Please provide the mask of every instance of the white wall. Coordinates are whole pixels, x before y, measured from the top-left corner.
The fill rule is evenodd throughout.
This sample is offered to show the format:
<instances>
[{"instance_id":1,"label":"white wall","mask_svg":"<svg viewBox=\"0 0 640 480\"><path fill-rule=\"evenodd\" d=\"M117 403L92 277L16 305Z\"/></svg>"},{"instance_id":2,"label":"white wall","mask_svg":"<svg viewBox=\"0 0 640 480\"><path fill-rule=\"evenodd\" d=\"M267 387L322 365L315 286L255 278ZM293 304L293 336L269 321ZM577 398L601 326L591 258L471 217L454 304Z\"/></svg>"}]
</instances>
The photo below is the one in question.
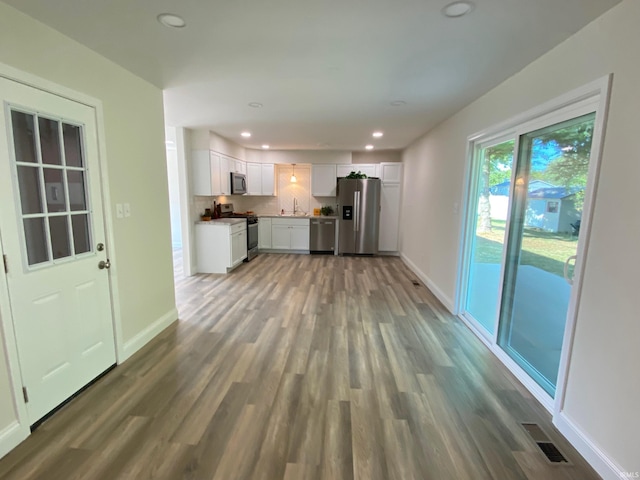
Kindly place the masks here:
<instances>
[{"instance_id":1,"label":"white wall","mask_svg":"<svg viewBox=\"0 0 640 480\"><path fill-rule=\"evenodd\" d=\"M165 156L162 91L137 77L85 47L6 5L0 2L0 62L76 91L89 95L102 101L104 114L106 159L109 178L109 192L113 204L126 202L131 205L132 217L113 220L114 245L108 245L110 252L115 252L114 276L120 300L117 313L121 320L123 340L130 352L148 338L145 334L164 321L175 319L175 307L172 270L168 193ZM0 398L4 397L6 372L4 346L0 345ZM6 425L6 413L10 407L5 398L0 399L0 433Z\"/></svg>"},{"instance_id":2,"label":"white wall","mask_svg":"<svg viewBox=\"0 0 640 480\"><path fill-rule=\"evenodd\" d=\"M372 150L374 151L354 152L352 154L352 163L356 164L361 163L366 164L392 162L402 162L402 150Z\"/></svg>"},{"instance_id":3,"label":"white wall","mask_svg":"<svg viewBox=\"0 0 640 480\"><path fill-rule=\"evenodd\" d=\"M640 410L637 403L640 398L639 362L640 326L636 301L640 263L640 216L637 211L637 184L640 177L640 145L637 140L640 124L640 63L638 59L640 4L637 0L625 0L619 5L415 142L404 153L405 170L404 199L405 210L417 213L402 221L402 253L411 261L450 299L454 298L461 220L454 207L463 197L466 139L470 135L610 73L614 73L611 103L589 250L570 366L564 414L592 445L604 452L612 462L624 471L640 472Z\"/></svg>"},{"instance_id":4,"label":"white wall","mask_svg":"<svg viewBox=\"0 0 640 480\"><path fill-rule=\"evenodd\" d=\"M352 160L352 156L351 152L337 151L306 151L284 150L260 150L246 149L246 161L260 163L289 164L295 163L298 164L333 164L350 164Z\"/></svg>"}]
</instances>

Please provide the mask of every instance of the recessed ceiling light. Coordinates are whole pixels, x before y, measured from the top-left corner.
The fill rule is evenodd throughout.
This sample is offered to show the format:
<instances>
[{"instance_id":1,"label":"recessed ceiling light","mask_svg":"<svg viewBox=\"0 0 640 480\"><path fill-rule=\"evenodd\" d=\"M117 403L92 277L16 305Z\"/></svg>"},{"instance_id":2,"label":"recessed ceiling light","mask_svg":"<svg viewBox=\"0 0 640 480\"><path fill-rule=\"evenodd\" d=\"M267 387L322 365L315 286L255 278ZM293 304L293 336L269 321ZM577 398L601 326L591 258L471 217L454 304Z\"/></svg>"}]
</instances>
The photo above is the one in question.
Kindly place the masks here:
<instances>
[{"instance_id":1,"label":"recessed ceiling light","mask_svg":"<svg viewBox=\"0 0 640 480\"><path fill-rule=\"evenodd\" d=\"M241 131L241 136L247 138L251 137L251 133L247 131L243 131L242 133Z\"/></svg>"},{"instance_id":2,"label":"recessed ceiling light","mask_svg":"<svg viewBox=\"0 0 640 480\"><path fill-rule=\"evenodd\" d=\"M406 105L406 102L401 100L398 100L390 102L390 105L396 107L402 106Z\"/></svg>"},{"instance_id":3,"label":"recessed ceiling light","mask_svg":"<svg viewBox=\"0 0 640 480\"><path fill-rule=\"evenodd\" d=\"M168 13L164 13L157 16L157 20L163 25L172 28L182 28L186 26L185 20L181 17L177 15Z\"/></svg>"},{"instance_id":4,"label":"recessed ceiling light","mask_svg":"<svg viewBox=\"0 0 640 480\"><path fill-rule=\"evenodd\" d=\"M467 1L456 1L446 6L442 9L442 13L446 16L452 18L460 17L472 11L474 7L474 3Z\"/></svg>"},{"instance_id":5,"label":"recessed ceiling light","mask_svg":"<svg viewBox=\"0 0 640 480\"><path fill-rule=\"evenodd\" d=\"M254 108L262 108L263 106L263 104L258 102L252 102L248 103L248 106Z\"/></svg>"},{"instance_id":6,"label":"recessed ceiling light","mask_svg":"<svg viewBox=\"0 0 640 480\"><path fill-rule=\"evenodd\" d=\"M366 150L370 150L374 149L374 146L370 144L368 145L366 145L365 148Z\"/></svg>"},{"instance_id":7,"label":"recessed ceiling light","mask_svg":"<svg viewBox=\"0 0 640 480\"><path fill-rule=\"evenodd\" d=\"M269 149L270 147L271 146L267 144L263 144L262 147L264 149Z\"/></svg>"},{"instance_id":8,"label":"recessed ceiling light","mask_svg":"<svg viewBox=\"0 0 640 480\"><path fill-rule=\"evenodd\" d=\"M383 132L377 131L372 134L372 136L375 138L379 138L383 136Z\"/></svg>"}]
</instances>

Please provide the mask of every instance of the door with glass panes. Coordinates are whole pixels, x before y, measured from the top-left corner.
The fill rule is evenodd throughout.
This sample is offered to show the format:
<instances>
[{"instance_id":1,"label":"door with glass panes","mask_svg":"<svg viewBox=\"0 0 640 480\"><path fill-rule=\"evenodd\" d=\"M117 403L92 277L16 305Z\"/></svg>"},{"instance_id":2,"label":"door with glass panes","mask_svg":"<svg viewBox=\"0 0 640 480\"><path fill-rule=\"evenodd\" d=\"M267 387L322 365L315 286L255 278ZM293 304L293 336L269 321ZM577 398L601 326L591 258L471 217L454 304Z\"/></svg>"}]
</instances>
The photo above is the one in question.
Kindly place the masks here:
<instances>
[{"instance_id":1,"label":"door with glass panes","mask_svg":"<svg viewBox=\"0 0 640 480\"><path fill-rule=\"evenodd\" d=\"M115 350L104 225L98 157L97 129L94 108L0 77L0 87L3 109L0 116L0 233L7 266L6 273L12 318L29 421L32 425L115 363Z\"/></svg>"}]
</instances>

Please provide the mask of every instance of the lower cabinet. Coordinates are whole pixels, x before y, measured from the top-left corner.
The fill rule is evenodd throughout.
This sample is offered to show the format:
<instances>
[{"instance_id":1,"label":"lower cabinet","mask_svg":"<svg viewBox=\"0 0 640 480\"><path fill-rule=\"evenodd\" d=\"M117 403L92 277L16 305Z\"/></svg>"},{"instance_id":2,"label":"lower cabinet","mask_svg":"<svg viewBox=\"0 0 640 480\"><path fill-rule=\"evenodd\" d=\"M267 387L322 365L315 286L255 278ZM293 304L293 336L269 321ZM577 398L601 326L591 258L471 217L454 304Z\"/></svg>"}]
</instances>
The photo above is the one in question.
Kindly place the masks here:
<instances>
[{"instance_id":1,"label":"lower cabinet","mask_svg":"<svg viewBox=\"0 0 640 480\"><path fill-rule=\"evenodd\" d=\"M309 218L272 218L271 241L271 248L275 250L294 250L309 251Z\"/></svg>"},{"instance_id":2,"label":"lower cabinet","mask_svg":"<svg viewBox=\"0 0 640 480\"><path fill-rule=\"evenodd\" d=\"M243 230L231 234L231 267L235 266L242 262L247 256L247 232L245 227Z\"/></svg>"},{"instance_id":3,"label":"lower cabinet","mask_svg":"<svg viewBox=\"0 0 640 480\"><path fill-rule=\"evenodd\" d=\"M272 219L267 217L260 217L258 223L258 249L272 249Z\"/></svg>"},{"instance_id":4,"label":"lower cabinet","mask_svg":"<svg viewBox=\"0 0 640 480\"><path fill-rule=\"evenodd\" d=\"M195 232L196 254L197 272L202 273L225 273L241 263L247 256L247 231L245 222L231 225L214 221L209 223L196 224Z\"/></svg>"}]
</instances>

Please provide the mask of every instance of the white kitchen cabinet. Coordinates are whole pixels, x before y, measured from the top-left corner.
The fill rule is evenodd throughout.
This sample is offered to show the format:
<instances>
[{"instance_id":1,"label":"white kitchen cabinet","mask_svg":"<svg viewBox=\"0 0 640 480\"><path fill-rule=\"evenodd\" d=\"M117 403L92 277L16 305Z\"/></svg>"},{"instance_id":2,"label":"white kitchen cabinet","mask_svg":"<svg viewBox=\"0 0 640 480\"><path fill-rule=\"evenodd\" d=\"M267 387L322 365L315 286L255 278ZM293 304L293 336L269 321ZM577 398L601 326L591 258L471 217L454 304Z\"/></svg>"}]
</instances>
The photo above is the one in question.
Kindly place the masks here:
<instances>
[{"instance_id":1,"label":"white kitchen cabinet","mask_svg":"<svg viewBox=\"0 0 640 480\"><path fill-rule=\"evenodd\" d=\"M260 217L258 223L258 245L259 249L272 249L272 219L267 217Z\"/></svg>"},{"instance_id":2,"label":"white kitchen cabinet","mask_svg":"<svg viewBox=\"0 0 640 480\"><path fill-rule=\"evenodd\" d=\"M197 223L195 230L196 256L197 269L198 273L225 273L241 263L247 256L247 230L245 221L233 224L226 223L222 221L214 221L206 223Z\"/></svg>"},{"instance_id":3,"label":"white kitchen cabinet","mask_svg":"<svg viewBox=\"0 0 640 480\"><path fill-rule=\"evenodd\" d=\"M271 196L275 195L275 164L262 164L262 195L266 195Z\"/></svg>"},{"instance_id":4,"label":"white kitchen cabinet","mask_svg":"<svg viewBox=\"0 0 640 480\"><path fill-rule=\"evenodd\" d=\"M272 196L275 192L275 184L274 180L275 174L275 165L273 164L247 163L247 195L257 195Z\"/></svg>"},{"instance_id":5,"label":"white kitchen cabinet","mask_svg":"<svg viewBox=\"0 0 640 480\"><path fill-rule=\"evenodd\" d=\"M247 163L247 195L262 195L262 165L258 163Z\"/></svg>"},{"instance_id":6,"label":"white kitchen cabinet","mask_svg":"<svg viewBox=\"0 0 640 480\"><path fill-rule=\"evenodd\" d=\"M247 174L247 167L246 163L240 160L234 159L229 159L230 165L230 171L232 171L236 173Z\"/></svg>"},{"instance_id":7,"label":"white kitchen cabinet","mask_svg":"<svg viewBox=\"0 0 640 480\"><path fill-rule=\"evenodd\" d=\"M277 250L292 250L309 251L309 218L272 218L272 249Z\"/></svg>"},{"instance_id":8,"label":"white kitchen cabinet","mask_svg":"<svg viewBox=\"0 0 640 480\"><path fill-rule=\"evenodd\" d=\"M403 163L380 163L380 177L383 183L401 183L403 175Z\"/></svg>"},{"instance_id":9,"label":"white kitchen cabinet","mask_svg":"<svg viewBox=\"0 0 640 480\"><path fill-rule=\"evenodd\" d=\"M275 249L290 250L290 231L291 227L287 225L280 225L273 223L272 226L272 246L271 248Z\"/></svg>"},{"instance_id":10,"label":"white kitchen cabinet","mask_svg":"<svg viewBox=\"0 0 640 480\"><path fill-rule=\"evenodd\" d=\"M312 182L311 188L312 196L331 197L336 197L337 177L337 169L335 164L316 164L312 165L311 184Z\"/></svg>"},{"instance_id":11,"label":"white kitchen cabinet","mask_svg":"<svg viewBox=\"0 0 640 480\"><path fill-rule=\"evenodd\" d=\"M247 232L246 228L244 228L231 234L231 267L235 266L242 262L247 256Z\"/></svg>"},{"instance_id":12,"label":"white kitchen cabinet","mask_svg":"<svg viewBox=\"0 0 640 480\"><path fill-rule=\"evenodd\" d=\"M221 194L221 183L220 158L217 154L207 151L194 151L192 154L191 171L192 175L192 194L202 196L212 196Z\"/></svg>"},{"instance_id":13,"label":"white kitchen cabinet","mask_svg":"<svg viewBox=\"0 0 640 480\"><path fill-rule=\"evenodd\" d=\"M306 226L298 225L290 227L290 250L309 250L309 238L310 228L308 222L307 222Z\"/></svg>"},{"instance_id":14,"label":"white kitchen cabinet","mask_svg":"<svg viewBox=\"0 0 640 480\"><path fill-rule=\"evenodd\" d=\"M399 225L399 221L401 197L401 183L392 183L382 182L381 189L380 216L379 243L378 249L382 252L398 252Z\"/></svg>"},{"instance_id":15,"label":"white kitchen cabinet","mask_svg":"<svg viewBox=\"0 0 640 480\"><path fill-rule=\"evenodd\" d=\"M367 175L367 177L378 177L378 164L344 164L342 165L337 165L337 177L341 178L348 176L352 172L360 172Z\"/></svg>"},{"instance_id":16,"label":"white kitchen cabinet","mask_svg":"<svg viewBox=\"0 0 640 480\"><path fill-rule=\"evenodd\" d=\"M230 177L231 169L233 168L231 164L232 160L224 156L220 156L220 173L221 179L220 194L225 195L230 195Z\"/></svg>"}]
</instances>

